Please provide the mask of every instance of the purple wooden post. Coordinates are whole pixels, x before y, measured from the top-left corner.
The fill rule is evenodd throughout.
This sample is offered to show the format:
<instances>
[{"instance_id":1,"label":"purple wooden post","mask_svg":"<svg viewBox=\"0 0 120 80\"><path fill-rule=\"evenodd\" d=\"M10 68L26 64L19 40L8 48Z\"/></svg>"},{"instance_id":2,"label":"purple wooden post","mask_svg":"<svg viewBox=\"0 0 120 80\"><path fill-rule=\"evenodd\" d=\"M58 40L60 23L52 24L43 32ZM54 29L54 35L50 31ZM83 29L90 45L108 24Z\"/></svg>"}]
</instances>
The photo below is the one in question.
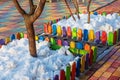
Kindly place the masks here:
<instances>
[{"instance_id":1,"label":"purple wooden post","mask_svg":"<svg viewBox=\"0 0 120 80\"><path fill-rule=\"evenodd\" d=\"M5 40L4 39L0 39L0 45L5 45Z\"/></svg>"},{"instance_id":2,"label":"purple wooden post","mask_svg":"<svg viewBox=\"0 0 120 80\"><path fill-rule=\"evenodd\" d=\"M66 27L62 27L63 38L64 37L68 36L67 35L66 31Z\"/></svg>"},{"instance_id":3,"label":"purple wooden post","mask_svg":"<svg viewBox=\"0 0 120 80\"><path fill-rule=\"evenodd\" d=\"M54 80L59 80L59 76L57 75L55 75Z\"/></svg>"},{"instance_id":4,"label":"purple wooden post","mask_svg":"<svg viewBox=\"0 0 120 80\"><path fill-rule=\"evenodd\" d=\"M100 41L100 31L96 32L96 37L95 41L98 45Z\"/></svg>"},{"instance_id":5,"label":"purple wooden post","mask_svg":"<svg viewBox=\"0 0 120 80\"><path fill-rule=\"evenodd\" d=\"M67 41L63 41L63 46L69 46L69 43Z\"/></svg>"}]
</instances>

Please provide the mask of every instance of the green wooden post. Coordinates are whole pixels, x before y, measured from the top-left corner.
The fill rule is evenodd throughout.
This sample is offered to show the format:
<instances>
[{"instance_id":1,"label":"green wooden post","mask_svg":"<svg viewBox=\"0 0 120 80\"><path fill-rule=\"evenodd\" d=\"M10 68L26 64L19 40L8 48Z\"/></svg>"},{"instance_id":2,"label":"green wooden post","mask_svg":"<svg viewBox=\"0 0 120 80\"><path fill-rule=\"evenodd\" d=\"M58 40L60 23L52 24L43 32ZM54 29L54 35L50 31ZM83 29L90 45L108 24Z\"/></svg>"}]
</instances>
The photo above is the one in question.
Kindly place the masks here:
<instances>
[{"instance_id":1,"label":"green wooden post","mask_svg":"<svg viewBox=\"0 0 120 80\"><path fill-rule=\"evenodd\" d=\"M93 51L93 61L95 64L97 57L97 47L96 46L92 46L91 48Z\"/></svg>"},{"instance_id":2,"label":"green wooden post","mask_svg":"<svg viewBox=\"0 0 120 80\"><path fill-rule=\"evenodd\" d=\"M114 36L113 32L109 32L108 37L108 45L111 46L113 45Z\"/></svg>"},{"instance_id":3,"label":"green wooden post","mask_svg":"<svg viewBox=\"0 0 120 80\"><path fill-rule=\"evenodd\" d=\"M66 70L66 80L70 80L70 67L71 69L70 65L67 65Z\"/></svg>"}]
</instances>

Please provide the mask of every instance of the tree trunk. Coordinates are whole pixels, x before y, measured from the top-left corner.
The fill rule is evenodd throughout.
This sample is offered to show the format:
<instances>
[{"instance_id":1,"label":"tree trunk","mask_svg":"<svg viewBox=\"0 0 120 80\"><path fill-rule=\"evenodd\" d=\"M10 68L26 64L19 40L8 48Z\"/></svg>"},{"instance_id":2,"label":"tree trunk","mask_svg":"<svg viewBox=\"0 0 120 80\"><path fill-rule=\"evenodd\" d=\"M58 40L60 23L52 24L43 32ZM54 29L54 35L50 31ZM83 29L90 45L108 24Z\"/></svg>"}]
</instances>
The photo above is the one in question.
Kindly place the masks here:
<instances>
[{"instance_id":1,"label":"tree trunk","mask_svg":"<svg viewBox=\"0 0 120 80\"><path fill-rule=\"evenodd\" d=\"M90 11L88 11L88 23L90 23Z\"/></svg>"},{"instance_id":2,"label":"tree trunk","mask_svg":"<svg viewBox=\"0 0 120 80\"><path fill-rule=\"evenodd\" d=\"M36 45L35 38L35 34L33 24L33 22L28 21L30 20L25 20L25 26L26 24L28 38L29 44L29 49L31 56L36 57L37 57L36 50Z\"/></svg>"}]
</instances>

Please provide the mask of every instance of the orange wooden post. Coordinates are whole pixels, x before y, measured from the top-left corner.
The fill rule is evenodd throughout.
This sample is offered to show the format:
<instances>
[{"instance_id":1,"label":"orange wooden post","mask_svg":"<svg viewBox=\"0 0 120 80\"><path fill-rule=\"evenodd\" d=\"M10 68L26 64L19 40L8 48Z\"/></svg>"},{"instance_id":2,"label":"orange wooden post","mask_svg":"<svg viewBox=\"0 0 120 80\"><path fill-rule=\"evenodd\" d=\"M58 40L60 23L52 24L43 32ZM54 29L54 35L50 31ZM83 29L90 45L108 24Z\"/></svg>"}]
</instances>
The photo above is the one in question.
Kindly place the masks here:
<instances>
[{"instance_id":1,"label":"orange wooden post","mask_svg":"<svg viewBox=\"0 0 120 80\"><path fill-rule=\"evenodd\" d=\"M16 33L16 37L19 41L21 37L20 38L20 33L18 33L20 32Z\"/></svg>"},{"instance_id":2,"label":"orange wooden post","mask_svg":"<svg viewBox=\"0 0 120 80\"><path fill-rule=\"evenodd\" d=\"M48 33L48 24L46 23L42 24L44 25L44 33Z\"/></svg>"},{"instance_id":3,"label":"orange wooden post","mask_svg":"<svg viewBox=\"0 0 120 80\"><path fill-rule=\"evenodd\" d=\"M52 34L52 27L49 23L48 26L48 34Z\"/></svg>"},{"instance_id":4,"label":"orange wooden post","mask_svg":"<svg viewBox=\"0 0 120 80\"><path fill-rule=\"evenodd\" d=\"M48 36L47 38L46 36L45 41L49 41L48 42L50 41Z\"/></svg>"},{"instance_id":5,"label":"orange wooden post","mask_svg":"<svg viewBox=\"0 0 120 80\"><path fill-rule=\"evenodd\" d=\"M77 35L78 40L82 40L82 31L83 30L79 29L78 28Z\"/></svg>"},{"instance_id":6,"label":"orange wooden post","mask_svg":"<svg viewBox=\"0 0 120 80\"><path fill-rule=\"evenodd\" d=\"M89 53L91 49L90 44L86 43L85 42L84 49L84 50L88 51Z\"/></svg>"}]
</instances>

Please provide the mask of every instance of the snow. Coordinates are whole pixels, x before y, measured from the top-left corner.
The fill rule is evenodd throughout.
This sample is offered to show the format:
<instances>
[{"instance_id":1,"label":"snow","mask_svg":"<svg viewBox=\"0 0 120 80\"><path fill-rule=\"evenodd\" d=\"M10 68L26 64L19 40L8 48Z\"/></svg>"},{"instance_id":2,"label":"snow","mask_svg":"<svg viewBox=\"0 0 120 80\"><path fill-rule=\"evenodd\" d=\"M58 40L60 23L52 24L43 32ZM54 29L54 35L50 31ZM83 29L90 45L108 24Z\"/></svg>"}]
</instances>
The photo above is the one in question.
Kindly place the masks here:
<instances>
[{"instance_id":1,"label":"snow","mask_svg":"<svg viewBox=\"0 0 120 80\"><path fill-rule=\"evenodd\" d=\"M65 69L66 65L70 63L69 62L74 60L74 56L68 51L68 47L63 47L56 51L50 50L49 46L50 46L48 42L44 41L39 42L36 42L37 50L38 52L37 53L38 57L36 58L31 57L28 48L28 40L24 38L24 39L19 40L15 40L10 43L6 45L3 45L1 49L0 50L0 80L47 80L51 78L52 79L55 74L59 74L60 69ZM65 53L66 51L67 55Z\"/></svg>"},{"instance_id":2,"label":"snow","mask_svg":"<svg viewBox=\"0 0 120 80\"><path fill-rule=\"evenodd\" d=\"M63 26L68 27L69 26L73 28L74 27L75 27L79 28L83 30L86 29L90 30L93 29L95 31L106 31L108 33L113 31L119 28L120 24L120 18L119 14L115 13L111 14L109 14L105 16L98 14L100 15L98 15L91 14L90 18L91 17L90 21L91 21L89 25L87 22L87 16L89 15L85 14L80 14L80 19L77 18L77 15L75 15L73 16L77 19L76 20L75 22L71 16L70 18L61 20L57 23L53 24L54 25L60 25L62 28Z\"/></svg>"}]
</instances>

